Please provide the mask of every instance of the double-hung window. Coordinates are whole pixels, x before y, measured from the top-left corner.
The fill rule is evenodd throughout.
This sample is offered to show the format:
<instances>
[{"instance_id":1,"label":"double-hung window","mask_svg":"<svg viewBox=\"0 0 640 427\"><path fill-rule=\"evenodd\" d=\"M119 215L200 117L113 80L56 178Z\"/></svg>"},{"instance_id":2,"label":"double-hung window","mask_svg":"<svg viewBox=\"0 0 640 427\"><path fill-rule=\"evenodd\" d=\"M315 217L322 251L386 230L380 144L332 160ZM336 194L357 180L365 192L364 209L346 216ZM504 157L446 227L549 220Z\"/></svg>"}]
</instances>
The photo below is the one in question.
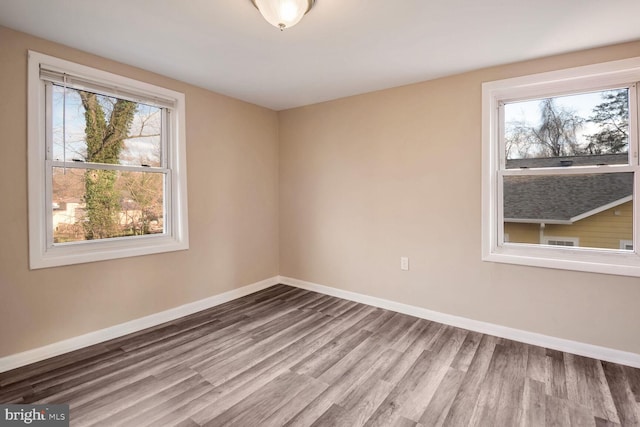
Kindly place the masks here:
<instances>
[{"instance_id":1,"label":"double-hung window","mask_svg":"<svg viewBox=\"0 0 640 427\"><path fill-rule=\"evenodd\" d=\"M483 209L482 252L484 260L498 262L636 276L640 276L640 235L639 226L640 208L636 192L640 187L640 171L638 139L638 95L637 84L640 80L640 57L624 60L491 82L483 83Z\"/></svg>"},{"instance_id":2,"label":"double-hung window","mask_svg":"<svg viewBox=\"0 0 640 427\"><path fill-rule=\"evenodd\" d=\"M177 92L34 52L29 52L29 142L29 206L30 268L40 268L186 249L188 245L184 95Z\"/></svg>"}]
</instances>

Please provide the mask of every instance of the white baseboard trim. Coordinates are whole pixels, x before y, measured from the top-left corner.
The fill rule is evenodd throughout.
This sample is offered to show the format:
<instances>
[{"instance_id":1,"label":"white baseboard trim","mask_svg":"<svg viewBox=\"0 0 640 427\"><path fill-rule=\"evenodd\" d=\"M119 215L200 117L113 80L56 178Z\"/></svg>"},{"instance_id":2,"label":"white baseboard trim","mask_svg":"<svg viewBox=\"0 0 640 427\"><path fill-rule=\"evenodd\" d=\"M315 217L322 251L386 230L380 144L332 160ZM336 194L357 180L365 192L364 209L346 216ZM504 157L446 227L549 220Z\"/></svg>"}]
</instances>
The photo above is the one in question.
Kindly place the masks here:
<instances>
[{"instance_id":1,"label":"white baseboard trim","mask_svg":"<svg viewBox=\"0 0 640 427\"><path fill-rule=\"evenodd\" d=\"M439 312L419 307L318 284L284 276L276 276L271 278L177 307L117 325L16 354L0 358L0 373L119 337L167 322L210 308L270 287L280 283L409 315L461 328L517 341L633 367L640 368L640 354L633 353L549 336Z\"/></svg>"},{"instance_id":2,"label":"white baseboard trim","mask_svg":"<svg viewBox=\"0 0 640 427\"><path fill-rule=\"evenodd\" d=\"M516 341L583 356L633 367L640 368L640 354L633 353L569 340L526 331L439 312L415 306L322 285L284 276L279 276L280 283L308 290L389 310L452 326Z\"/></svg>"},{"instance_id":3,"label":"white baseboard trim","mask_svg":"<svg viewBox=\"0 0 640 427\"><path fill-rule=\"evenodd\" d=\"M16 354L0 358L0 373L76 350L116 338L186 316L233 300L267 288L280 283L278 275L274 277L200 300L110 327L82 335Z\"/></svg>"}]
</instances>

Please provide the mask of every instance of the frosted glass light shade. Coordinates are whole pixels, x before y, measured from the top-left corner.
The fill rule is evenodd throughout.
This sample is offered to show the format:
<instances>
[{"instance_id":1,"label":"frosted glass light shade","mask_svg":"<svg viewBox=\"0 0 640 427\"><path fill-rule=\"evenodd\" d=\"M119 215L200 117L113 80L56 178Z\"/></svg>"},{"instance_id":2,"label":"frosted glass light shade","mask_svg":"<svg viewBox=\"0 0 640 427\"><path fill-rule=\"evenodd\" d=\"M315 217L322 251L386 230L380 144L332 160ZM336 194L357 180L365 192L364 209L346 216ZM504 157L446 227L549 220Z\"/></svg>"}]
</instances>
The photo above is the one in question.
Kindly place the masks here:
<instances>
[{"instance_id":1,"label":"frosted glass light shade","mask_svg":"<svg viewBox=\"0 0 640 427\"><path fill-rule=\"evenodd\" d=\"M254 4L269 23L280 29L289 28L297 24L313 5L316 0L251 0Z\"/></svg>"}]
</instances>

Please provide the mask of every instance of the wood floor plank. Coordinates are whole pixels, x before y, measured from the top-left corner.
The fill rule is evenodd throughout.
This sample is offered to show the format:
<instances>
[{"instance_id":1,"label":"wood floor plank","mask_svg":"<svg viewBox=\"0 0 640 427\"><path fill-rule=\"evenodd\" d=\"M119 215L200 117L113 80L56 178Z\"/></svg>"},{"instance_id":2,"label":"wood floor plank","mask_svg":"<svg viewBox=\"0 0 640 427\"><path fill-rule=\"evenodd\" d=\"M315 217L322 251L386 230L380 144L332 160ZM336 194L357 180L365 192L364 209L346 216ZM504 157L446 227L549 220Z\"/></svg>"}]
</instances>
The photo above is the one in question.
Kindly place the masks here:
<instances>
[{"instance_id":1,"label":"wood floor plank","mask_svg":"<svg viewBox=\"0 0 640 427\"><path fill-rule=\"evenodd\" d=\"M313 310L318 312L325 313L326 315L325 311L329 310L336 305L340 304L342 301L339 299L335 297L329 297L316 305L309 308L313 309Z\"/></svg>"},{"instance_id":2,"label":"wood floor plank","mask_svg":"<svg viewBox=\"0 0 640 427\"><path fill-rule=\"evenodd\" d=\"M620 427L620 424L611 422L611 421L603 419L599 417L594 417L596 427Z\"/></svg>"},{"instance_id":3,"label":"wood floor plank","mask_svg":"<svg viewBox=\"0 0 640 427\"><path fill-rule=\"evenodd\" d=\"M246 314L246 319L236 324L235 327L242 331L255 331L258 327L262 327L280 318L284 315L290 315L297 310L297 307L286 301L280 300L276 300L269 304L266 304L259 310Z\"/></svg>"},{"instance_id":4,"label":"wood floor plank","mask_svg":"<svg viewBox=\"0 0 640 427\"><path fill-rule=\"evenodd\" d=\"M397 313L389 319L377 329L374 333L384 340L389 343L389 346L393 347L404 337L414 324L419 323L417 318L398 313Z\"/></svg>"},{"instance_id":5,"label":"wood floor plank","mask_svg":"<svg viewBox=\"0 0 640 427\"><path fill-rule=\"evenodd\" d=\"M389 395L393 388L393 385L381 380L376 376L370 376L358 387L354 388L350 394L344 399L340 405L344 409L343 414L343 424L350 426L363 426L375 411Z\"/></svg>"},{"instance_id":6,"label":"wood floor plank","mask_svg":"<svg viewBox=\"0 0 640 427\"><path fill-rule=\"evenodd\" d=\"M195 420L203 423L208 422L227 408L235 404L252 392L252 388L244 387L247 383L254 387L266 383L282 373L286 362L293 365L321 347L335 336L334 334L348 329L369 315L373 309L367 307L362 307L352 311L350 315L340 319L323 316L322 318L326 325L332 325L325 328L323 323L314 322L315 329L308 331L308 333L281 350L213 389L219 395L214 399L216 404L210 404L193 416ZM346 382L354 375L345 375L342 379ZM314 402L312 402L300 412L304 412ZM359 366L359 369L368 368L367 366Z\"/></svg>"},{"instance_id":7,"label":"wood floor plank","mask_svg":"<svg viewBox=\"0 0 640 427\"><path fill-rule=\"evenodd\" d=\"M310 426L313 427L351 427L346 419L345 413L344 409L340 406L336 404L332 404L329 408L318 417Z\"/></svg>"},{"instance_id":8,"label":"wood floor plank","mask_svg":"<svg viewBox=\"0 0 640 427\"><path fill-rule=\"evenodd\" d=\"M106 421L105 426L120 426L124 427L129 426L158 425L170 425L158 421L168 415L173 415L176 408L180 408L212 391L212 387L207 381L198 381L195 385L168 399L146 410L140 411L138 405L131 407L137 414L127 418L125 417L121 422L113 423L110 418ZM189 421L195 423L194 421L188 418Z\"/></svg>"},{"instance_id":9,"label":"wood floor plank","mask_svg":"<svg viewBox=\"0 0 640 427\"><path fill-rule=\"evenodd\" d=\"M571 426L590 427L596 427L595 419L588 408L583 407L574 403L575 402L570 402L567 404Z\"/></svg>"},{"instance_id":10,"label":"wood floor plank","mask_svg":"<svg viewBox=\"0 0 640 427\"><path fill-rule=\"evenodd\" d=\"M604 372L614 404L615 404L621 425L640 425L640 408L635 399L633 392L629 383L623 367L619 365L608 362L602 362Z\"/></svg>"},{"instance_id":11,"label":"wood floor plank","mask_svg":"<svg viewBox=\"0 0 640 427\"><path fill-rule=\"evenodd\" d=\"M355 330L348 330L304 360L291 368L300 374L308 375L312 377L317 378L334 365L345 358L353 349L357 347L371 335L371 331Z\"/></svg>"},{"instance_id":12,"label":"wood floor plank","mask_svg":"<svg viewBox=\"0 0 640 427\"><path fill-rule=\"evenodd\" d=\"M545 401L545 426L571 426L571 418L569 413L569 409L564 400L560 398L547 394Z\"/></svg>"},{"instance_id":13,"label":"wood floor plank","mask_svg":"<svg viewBox=\"0 0 640 427\"><path fill-rule=\"evenodd\" d=\"M320 294L316 294L317 297L305 303L300 306L300 310L306 310L319 311L319 309L332 303L336 300L335 298L327 295Z\"/></svg>"},{"instance_id":14,"label":"wood floor plank","mask_svg":"<svg viewBox=\"0 0 640 427\"><path fill-rule=\"evenodd\" d=\"M449 327L442 335L432 350L424 350L414 364L372 416L365 425L393 424L400 415L417 423L426 409L441 382L445 376L453 359L459 350L468 332Z\"/></svg>"},{"instance_id":15,"label":"wood floor plank","mask_svg":"<svg viewBox=\"0 0 640 427\"><path fill-rule=\"evenodd\" d=\"M255 340L246 334L235 332L233 337L227 340L222 339L207 343L201 347L204 351L194 354L186 359L184 362L193 369L201 372L215 366L223 361L228 360L230 357L255 345Z\"/></svg>"},{"instance_id":16,"label":"wood floor plank","mask_svg":"<svg viewBox=\"0 0 640 427\"><path fill-rule=\"evenodd\" d=\"M565 369L567 381L567 389L568 399L579 404L590 408L592 407L591 394L588 387L587 378L587 365L592 362L587 358L577 356L570 354L565 354Z\"/></svg>"},{"instance_id":17,"label":"wood floor plank","mask_svg":"<svg viewBox=\"0 0 640 427\"><path fill-rule=\"evenodd\" d=\"M288 286L278 285L227 303L94 346L0 374L0 403L67 403L71 409L71 425L76 426L274 426L387 426L559 426L612 427L640 425L640 370L477 333L346 300Z\"/></svg>"},{"instance_id":18,"label":"wood floor plank","mask_svg":"<svg viewBox=\"0 0 640 427\"><path fill-rule=\"evenodd\" d=\"M375 360L381 357L386 348L377 337L370 335L347 354L316 378L326 384L331 384L335 382L356 364L365 364L372 367Z\"/></svg>"},{"instance_id":19,"label":"wood floor plank","mask_svg":"<svg viewBox=\"0 0 640 427\"><path fill-rule=\"evenodd\" d=\"M626 375L628 379L631 389L635 396L636 402L640 402L640 369L624 366L623 368Z\"/></svg>"},{"instance_id":20,"label":"wood floor plank","mask_svg":"<svg viewBox=\"0 0 640 427\"><path fill-rule=\"evenodd\" d=\"M328 387L326 384L320 381L311 381L305 385L304 389L295 395L286 404L281 406L267 418L261 421L261 425L266 426L280 426L284 425L291 420L294 416L315 399Z\"/></svg>"},{"instance_id":21,"label":"wood floor plank","mask_svg":"<svg viewBox=\"0 0 640 427\"><path fill-rule=\"evenodd\" d=\"M199 427L201 426L192 420L193 419L188 418L175 425L175 427Z\"/></svg>"},{"instance_id":22,"label":"wood floor plank","mask_svg":"<svg viewBox=\"0 0 640 427\"><path fill-rule=\"evenodd\" d=\"M430 349L435 341L439 339L447 328L443 325L433 322L428 325L408 347L404 352L399 352L397 360L384 375L381 379L393 384L397 383L413 365L417 359L426 349Z\"/></svg>"},{"instance_id":23,"label":"wood floor plank","mask_svg":"<svg viewBox=\"0 0 640 427\"><path fill-rule=\"evenodd\" d=\"M314 299L322 295L308 290L297 288L289 288L288 295L286 291L278 296L278 298L283 299L292 303L296 303L296 306L300 306L309 299Z\"/></svg>"},{"instance_id":24,"label":"wood floor plank","mask_svg":"<svg viewBox=\"0 0 640 427\"><path fill-rule=\"evenodd\" d=\"M506 386L506 382L502 380L502 372L507 369L509 358L509 353L503 344L498 344L495 348L485 377L479 390L478 397L475 404L468 424L471 426L483 425L497 425L495 420L502 390Z\"/></svg>"},{"instance_id":25,"label":"wood floor plank","mask_svg":"<svg viewBox=\"0 0 640 427\"><path fill-rule=\"evenodd\" d=\"M24 380L20 382L13 383L6 387L4 389L0 388L0 402L8 404L21 404L25 402L25 397L28 398L33 395L33 387L28 381Z\"/></svg>"},{"instance_id":26,"label":"wood floor plank","mask_svg":"<svg viewBox=\"0 0 640 427\"><path fill-rule=\"evenodd\" d=\"M445 420L444 425L449 426L468 426L479 396L480 390L494 353L496 345L496 341L495 337L484 335L481 340L477 350L450 409Z\"/></svg>"},{"instance_id":27,"label":"wood floor plank","mask_svg":"<svg viewBox=\"0 0 640 427\"><path fill-rule=\"evenodd\" d=\"M275 319L257 327L251 331L250 336L257 342L268 339L272 339L275 335L280 334L287 329L296 325L296 324L309 316L309 314L299 310L293 310L275 318ZM318 312L311 315L318 316Z\"/></svg>"},{"instance_id":28,"label":"wood floor plank","mask_svg":"<svg viewBox=\"0 0 640 427\"><path fill-rule=\"evenodd\" d=\"M201 371L201 374L207 378L215 385L221 384L241 372L265 359L288 345L291 340L296 340L300 337L306 335L313 326L328 317L318 312L297 320L295 323L287 322L287 328L270 337L266 337L261 341L226 360L216 365Z\"/></svg>"},{"instance_id":29,"label":"wood floor plank","mask_svg":"<svg viewBox=\"0 0 640 427\"><path fill-rule=\"evenodd\" d=\"M414 421L401 416L394 421L393 426L394 427L423 427L423 425Z\"/></svg>"},{"instance_id":30,"label":"wood floor plank","mask_svg":"<svg viewBox=\"0 0 640 427\"><path fill-rule=\"evenodd\" d=\"M200 425L214 418L250 394L254 390L247 388L239 388L227 394L222 395L219 390L215 388L195 398L174 407L172 411L158 419L140 424L142 426L166 426L178 424L187 420L191 420ZM285 371L283 368L273 369L254 378L255 386L259 387L269 382Z\"/></svg>"},{"instance_id":31,"label":"wood floor plank","mask_svg":"<svg viewBox=\"0 0 640 427\"><path fill-rule=\"evenodd\" d=\"M32 385L34 392L39 391L68 380L112 365L121 361L129 356L121 349L116 349L112 350L106 350L102 353L94 356L83 359L81 364L72 364L40 373L29 378L28 382Z\"/></svg>"},{"instance_id":32,"label":"wood floor plank","mask_svg":"<svg viewBox=\"0 0 640 427\"><path fill-rule=\"evenodd\" d=\"M165 370L179 363L194 352L198 351L203 344L214 339L216 330L215 326L207 326L200 330L191 332L177 341L171 339L169 345L160 345L155 353L147 349L133 354L131 358L108 368L102 372L97 371L39 392L32 397L36 402L51 403L69 401L80 404L102 394L108 393L130 383L145 377Z\"/></svg>"},{"instance_id":33,"label":"wood floor plank","mask_svg":"<svg viewBox=\"0 0 640 427\"><path fill-rule=\"evenodd\" d=\"M109 346L117 350L128 352L132 351L138 348L147 346L156 342L165 340L171 336L183 333L187 330L195 328L205 323L216 321L218 319L208 319L208 321L200 321L194 324L187 325L186 322L179 327L174 324L170 324L163 328L156 329L147 333L143 334L121 343L116 347L112 344Z\"/></svg>"},{"instance_id":34,"label":"wood floor plank","mask_svg":"<svg viewBox=\"0 0 640 427\"><path fill-rule=\"evenodd\" d=\"M352 301L344 300L329 309L322 310L324 314L335 317L338 317L344 313L358 304L358 303Z\"/></svg>"},{"instance_id":35,"label":"wood floor plank","mask_svg":"<svg viewBox=\"0 0 640 427\"><path fill-rule=\"evenodd\" d=\"M406 329L406 332L401 335L390 347L400 352L405 352L409 347L413 343L423 334L426 329L432 322L422 319L417 319L410 327Z\"/></svg>"},{"instance_id":36,"label":"wood floor plank","mask_svg":"<svg viewBox=\"0 0 640 427\"><path fill-rule=\"evenodd\" d=\"M375 332L385 323L395 315L393 312L381 309L377 309L377 315L374 320L366 323L363 321L362 327L367 330L371 332Z\"/></svg>"},{"instance_id":37,"label":"wood floor plank","mask_svg":"<svg viewBox=\"0 0 640 427\"><path fill-rule=\"evenodd\" d=\"M525 380L523 395L523 407L522 416L518 424L523 427L533 427L545 425L546 414L545 397L545 384L528 376Z\"/></svg>"},{"instance_id":38,"label":"wood floor plank","mask_svg":"<svg viewBox=\"0 0 640 427\"><path fill-rule=\"evenodd\" d=\"M175 408L185 404L186 402L194 399L211 390L212 388L211 384L204 380L199 376L193 376L173 386L150 395L145 399L132 406L122 408L116 413L104 420L92 419L90 425L98 427L109 427L137 425L141 425L145 422L156 420L168 414Z\"/></svg>"},{"instance_id":39,"label":"wood floor plank","mask_svg":"<svg viewBox=\"0 0 640 427\"><path fill-rule=\"evenodd\" d=\"M475 332L469 332L460 350L453 361L451 365L452 368L463 372L467 371L472 360L475 355L481 339L482 338L482 334Z\"/></svg>"},{"instance_id":40,"label":"wood floor plank","mask_svg":"<svg viewBox=\"0 0 640 427\"><path fill-rule=\"evenodd\" d=\"M436 391L434 396L418 421L423 425L432 426L442 426L446 418L464 377L466 372L450 367Z\"/></svg>"},{"instance_id":41,"label":"wood floor plank","mask_svg":"<svg viewBox=\"0 0 640 427\"><path fill-rule=\"evenodd\" d=\"M381 357L367 363L358 363L354 364L338 378L330 384L328 388L290 420L286 425L302 426L311 424L335 403L341 403L348 399L349 395L370 378L379 379L381 374L387 370L389 366L395 360L385 353Z\"/></svg>"},{"instance_id":42,"label":"wood floor plank","mask_svg":"<svg viewBox=\"0 0 640 427\"><path fill-rule=\"evenodd\" d=\"M527 371L526 375L529 378L544 384L546 380L546 348L530 345L528 348Z\"/></svg>"},{"instance_id":43,"label":"wood floor plank","mask_svg":"<svg viewBox=\"0 0 640 427\"><path fill-rule=\"evenodd\" d=\"M76 406L70 408L70 415L76 423L84 425L94 421L106 418L115 413L136 403L136 398L141 399L156 390L158 386L157 380L153 377L149 376L136 381L103 396L80 405Z\"/></svg>"},{"instance_id":44,"label":"wood floor plank","mask_svg":"<svg viewBox=\"0 0 640 427\"><path fill-rule=\"evenodd\" d=\"M285 424L288 426L300 426L311 425L337 402L342 402L349 393L356 388L359 383L363 382L362 379L368 371L369 366L359 364L352 367L341 377L327 388Z\"/></svg>"},{"instance_id":45,"label":"wood floor plank","mask_svg":"<svg viewBox=\"0 0 640 427\"><path fill-rule=\"evenodd\" d=\"M524 391L528 358L528 345L507 340L503 345L509 355L506 368L501 374L501 378L504 385L501 390L495 419L497 425L517 425L523 417L524 407Z\"/></svg>"},{"instance_id":46,"label":"wood floor plank","mask_svg":"<svg viewBox=\"0 0 640 427\"><path fill-rule=\"evenodd\" d=\"M589 368L586 370L587 376L587 386L591 396L591 408L596 416L606 419L615 423L620 423L620 419L617 412L611 391L607 382L601 362L597 360L585 358L588 363L585 365Z\"/></svg>"},{"instance_id":47,"label":"wood floor plank","mask_svg":"<svg viewBox=\"0 0 640 427\"><path fill-rule=\"evenodd\" d=\"M203 425L211 427L224 425L243 426L254 426L261 425L262 422L304 389L309 382L313 382L312 378L288 370L249 395L244 399Z\"/></svg>"},{"instance_id":48,"label":"wood floor plank","mask_svg":"<svg viewBox=\"0 0 640 427\"><path fill-rule=\"evenodd\" d=\"M17 368L8 372L0 373L0 388L3 388L11 384L32 378L43 373L47 373L59 368L71 366L80 361L103 354L106 350L104 344L99 344L78 350L73 352L58 356L23 367Z\"/></svg>"},{"instance_id":49,"label":"wood floor plank","mask_svg":"<svg viewBox=\"0 0 640 427\"><path fill-rule=\"evenodd\" d=\"M283 348L265 359L252 366L247 366L243 372L217 386L223 391L230 390L243 385L250 381L252 377L258 375L263 371L285 362L292 365L297 363L321 347L333 338L335 333L348 329L356 322L366 315L370 311L365 307L360 307L360 310L356 310L350 315L339 319L323 316L320 321L313 322L312 327L303 331L300 337L296 340L291 339ZM213 381L217 383L217 378L214 376Z\"/></svg>"},{"instance_id":50,"label":"wood floor plank","mask_svg":"<svg viewBox=\"0 0 640 427\"><path fill-rule=\"evenodd\" d=\"M410 412L416 412L415 408L405 408L415 403L411 399L411 395L416 391L420 392L422 388L421 379L427 376L429 368L434 362L434 355L427 350L423 350L407 373L393 389L367 421L364 426L374 426L391 425L403 416L403 410ZM413 423L418 421L412 418Z\"/></svg>"},{"instance_id":51,"label":"wood floor plank","mask_svg":"<svg viewBox=\"0 0 640 427\"><path fill-rule=\"evenodd\" d=\"M546 366L546 377L545 382L547 394L553 396L563 399L568 399L567 388L567 384L564 359L563 353L554 351L552 352L547 349Z\"/></svg>"},{"instance_id":52,"label":"wood floor plank","mask_svg":"<svg viewBox=\"0 0 640 427\"><path fill-rule=\"evenodd\" d=\"M74 424L83 425L87 425L97 421L106 419L123 410L136 405L147 398L165 390L172 388L181 383L197 376L195 372L183 367L176 367L169 370L167 374L160 377L152 376L144 378L112 392L89 401L80 405L70 405L71 415L74 420Z\"/></svg>"}]
</instances>

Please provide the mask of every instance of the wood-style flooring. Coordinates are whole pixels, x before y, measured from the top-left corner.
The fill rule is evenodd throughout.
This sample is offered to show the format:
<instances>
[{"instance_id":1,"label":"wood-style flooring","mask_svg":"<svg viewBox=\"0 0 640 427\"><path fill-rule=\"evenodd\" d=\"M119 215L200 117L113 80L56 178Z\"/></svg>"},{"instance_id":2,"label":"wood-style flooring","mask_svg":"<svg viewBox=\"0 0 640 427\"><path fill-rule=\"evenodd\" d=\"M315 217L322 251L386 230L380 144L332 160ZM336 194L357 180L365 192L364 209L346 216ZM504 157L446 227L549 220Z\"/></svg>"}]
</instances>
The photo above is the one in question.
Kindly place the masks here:
<instances>
[{"instance_id":1,"label":"wood-style flooring","mask_svg":"<svg viewBox=\"0 0 640 427\"><path fill-rule=\"evenodd\" d=\"M489 336L345 300L282 285L278 285L246 297L153 328L18 369L0 375L0 403L68 403L71 409L71 425L137 426L351 426L619 426L640 426L640 370Z\"/></svg>"}]
</instances>

